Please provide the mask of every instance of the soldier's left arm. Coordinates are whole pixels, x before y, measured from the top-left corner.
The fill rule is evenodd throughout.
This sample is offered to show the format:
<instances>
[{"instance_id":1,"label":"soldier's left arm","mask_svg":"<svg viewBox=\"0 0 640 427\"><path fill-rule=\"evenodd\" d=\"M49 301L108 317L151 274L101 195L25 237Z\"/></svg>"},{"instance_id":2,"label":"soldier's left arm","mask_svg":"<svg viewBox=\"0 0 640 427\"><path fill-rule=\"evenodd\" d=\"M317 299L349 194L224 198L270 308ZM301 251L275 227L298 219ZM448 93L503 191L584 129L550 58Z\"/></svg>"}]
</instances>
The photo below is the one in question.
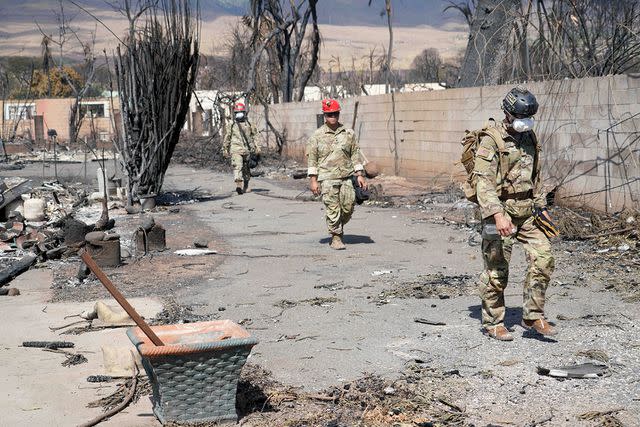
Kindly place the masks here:
<instances>
[{"instance_id":1,"label":"soldier's left arm","mask_svg":"<svg viewBox=\"0 0 640 427\"><path fill-rule=\"evenodd\" d=\"M539 212L550 222L552 222L552 218L546 208L547 205L546 200L546 192L544 191L543 180L541 176L537 177L534 183L533 196L534 209Z\"/></svg>"},{"instance_id":2,"label":"soldier's left arm","mask_svg":"<svg viewBox=\"0 0 640 427\"><path fill-rule=\"evenodd\" d=\"M536 159L537 164L534 171L535 177L533 184L533 188L534 208L541 209L546 207L546 193L544 189L542 173L542 151L539 147L539 143L538 143Z\"/></svg>"},{"instance_id":3,"label":"soldier's left arm","mask_svg":"<svg viewBox=\"0 0 640 427\"><path fill-rule=\"evenodd\" d=\"M369 187L365 179L365 173L364 168L362 162L362 158L360 148L355 136L355 132L350 129L347 131L347 135L351 138L352 149L351 150L351 161L354 168L354 172L357 176L357 182L359 186L365 190Z\"/></svg>"},{"instance_id":4,"label":"soldier's left arm","mask_svg":"<svg viewBox=\"0 0 640 427\"><path fill-rule=\"evenodd\" d=\"M546 207L546 195L543 189L542 179L539 179L535 184L533 193L534 201L534 208L542 209Z\"/></svg>"}]
</instances>

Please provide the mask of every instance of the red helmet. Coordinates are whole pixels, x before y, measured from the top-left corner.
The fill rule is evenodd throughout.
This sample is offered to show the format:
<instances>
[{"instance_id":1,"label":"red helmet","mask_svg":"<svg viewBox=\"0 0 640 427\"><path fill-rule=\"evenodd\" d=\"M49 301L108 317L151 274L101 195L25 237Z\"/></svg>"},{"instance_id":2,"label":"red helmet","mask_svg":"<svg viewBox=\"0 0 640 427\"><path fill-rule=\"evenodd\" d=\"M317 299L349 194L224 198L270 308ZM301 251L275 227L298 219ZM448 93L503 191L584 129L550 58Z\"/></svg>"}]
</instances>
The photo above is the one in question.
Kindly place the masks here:
<instances>
[{"instance_id":1,"label":"red helmet","mask_svg":"<svg viewBox=\"0 0 640 427\"><path fill-rule=\"evenodd\" d=\"M245 106L243 103L239 102L235 104L233 110L235 112L244 112L246 111Z\"/></svg>"},{"instance_id":2,"label":"red helmet","mask_svg":"<svg viewBox=\"0 0 640 427\"><path fill-rule=\"evenodd\" d=\"M340 111L340 105L337 100L331 99L326 99L322 100L322 109L323 113L327 113L338 112Z\"/></svg>"}]
</instances>

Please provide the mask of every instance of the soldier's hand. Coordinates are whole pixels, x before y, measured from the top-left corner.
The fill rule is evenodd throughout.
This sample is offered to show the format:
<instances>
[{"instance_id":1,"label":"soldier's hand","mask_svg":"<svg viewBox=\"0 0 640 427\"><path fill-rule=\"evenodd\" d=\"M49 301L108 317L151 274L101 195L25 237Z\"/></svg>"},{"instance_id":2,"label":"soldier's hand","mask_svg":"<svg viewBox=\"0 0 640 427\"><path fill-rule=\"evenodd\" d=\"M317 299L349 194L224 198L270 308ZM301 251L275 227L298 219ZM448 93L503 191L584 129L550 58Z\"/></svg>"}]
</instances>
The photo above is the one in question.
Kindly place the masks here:
<instances>
[{"instance_id":1,"label":"soldier's hand","mask_svg":"<svg viewBox=\"0 0 640 427\"><path fill-rule=\"evenodd\" d=\"M317 178L313 177L312 177L310 181L310 189L313 194L317 196L321 194L321 190L319 182L318 183Z\"/></svg>"},{"instance_id":2,"label":"soldier's hand","mask_svg":"<svg viewBox=\"0 0 640 427\"><path fill-rule=\"evenodd\" d=\"M494 216L495 221L497 230L501 236L506 237L511 235L515 233L517 229L513 224L509 218L502 213L496 213Z\"/></svg>"},{"instance_id":3,"label":"soldier's hand","mask_svg":"<svg viewBox=\"0 0 640 427\"><path fill-rule=\"evenodd\" d=\"M358 184L363 190L367 190L368 186L368 185L364 177L362 176L357 176L357 180Z\"/></svg>"}]
</instances>

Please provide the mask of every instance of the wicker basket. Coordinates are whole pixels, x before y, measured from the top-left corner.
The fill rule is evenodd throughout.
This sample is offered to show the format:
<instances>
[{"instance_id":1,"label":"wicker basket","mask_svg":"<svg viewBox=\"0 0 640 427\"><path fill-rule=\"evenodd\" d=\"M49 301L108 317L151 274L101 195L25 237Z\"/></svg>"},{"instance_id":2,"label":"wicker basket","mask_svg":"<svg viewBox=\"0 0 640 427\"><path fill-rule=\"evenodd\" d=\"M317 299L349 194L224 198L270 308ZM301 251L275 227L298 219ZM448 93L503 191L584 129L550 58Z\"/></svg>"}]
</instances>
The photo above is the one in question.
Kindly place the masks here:
<instances>
[{"instance_id":1,"label":"wicker basket","mask_svg":"<svg viewBox=\"0 0 640 427\"><path fill-rule=\"evenodd\" d=\"M143 365L152 385L153 412L161 422L196 423L218 421L237 421L237 415L235 406L237 385L241 369L257 340L241 327L229 320L214 321L175 325L155 326L151 328L166 345L155 347L139 328L130 328L127 334L142 356Z\"/></svg>"}]
</instances>

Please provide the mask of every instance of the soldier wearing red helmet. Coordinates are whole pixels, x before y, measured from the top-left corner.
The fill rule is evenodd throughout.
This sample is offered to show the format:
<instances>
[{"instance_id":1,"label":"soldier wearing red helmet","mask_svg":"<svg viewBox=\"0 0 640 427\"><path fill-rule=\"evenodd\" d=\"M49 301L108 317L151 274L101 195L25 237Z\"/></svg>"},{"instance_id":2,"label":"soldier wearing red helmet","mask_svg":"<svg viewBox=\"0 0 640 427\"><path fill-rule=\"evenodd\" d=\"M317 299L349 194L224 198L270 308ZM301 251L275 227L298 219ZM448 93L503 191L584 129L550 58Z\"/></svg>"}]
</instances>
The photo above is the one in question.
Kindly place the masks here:
<instances>
[{"instance_id":1,"label":"soldier wearing red helmet","mask_svg":"<svg viewBox=\"0 0 640 427\"><path fill-rule=\"evenodd\" d=\"M234 169L234 179L236 186L236 193L241 194L247 191L250 178L250 168L252 161L257 164L260 154L260 148L255 142L255 138L257 131L255 127L247 121L247 114L245 104L238 101L233 107L234 119L227 129L222 149L224 158L231 156L231 163Z\"/></svg>"},{"instance_id":2,"label":"soldier wearing red helmet","mask_svg":"<svg viewBox=\"0 0 640 427\"><path fill-rule=\"evenodd\" d=\"M325 206L325 213L328 230L331 235L330 247L337 250L346 249L343 240L343 227L350 219L354 210L355 192L351 179L351 175L357 175L357 184L364 189L368 187L364 177L364 169L362 164L359 145L356 140L354 130L345 128L339 121L340 105L335 99L324 99L322 103L322 110L324 114L325 124L316 130L307 143L308 175L310 179L310 188L314 195L322 195L322 199Z\"/></svg>"}]
</instances>

